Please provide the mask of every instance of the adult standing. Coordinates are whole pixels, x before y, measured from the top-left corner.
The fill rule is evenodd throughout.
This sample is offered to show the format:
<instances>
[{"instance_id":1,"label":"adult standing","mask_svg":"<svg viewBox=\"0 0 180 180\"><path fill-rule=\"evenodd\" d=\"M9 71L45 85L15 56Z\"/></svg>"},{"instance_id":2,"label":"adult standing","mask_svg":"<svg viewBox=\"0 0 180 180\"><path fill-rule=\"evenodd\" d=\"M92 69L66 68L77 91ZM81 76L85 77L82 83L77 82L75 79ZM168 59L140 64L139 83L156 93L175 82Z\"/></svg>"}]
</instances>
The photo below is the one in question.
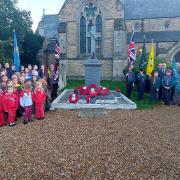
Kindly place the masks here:
<instances>
[{"instance_id":1,"label":"adult standing","mask_svg":"<svg viewBox=\"0 0 180 180\"><path fill-rule=\"evenodd\" d=\"M55 73L55 67L52 63L50 66L50 81L51 91L51 95L52 101L57 97L58 85L58 81L59 73L57 70Z\"/></svg>"}]
</instances>

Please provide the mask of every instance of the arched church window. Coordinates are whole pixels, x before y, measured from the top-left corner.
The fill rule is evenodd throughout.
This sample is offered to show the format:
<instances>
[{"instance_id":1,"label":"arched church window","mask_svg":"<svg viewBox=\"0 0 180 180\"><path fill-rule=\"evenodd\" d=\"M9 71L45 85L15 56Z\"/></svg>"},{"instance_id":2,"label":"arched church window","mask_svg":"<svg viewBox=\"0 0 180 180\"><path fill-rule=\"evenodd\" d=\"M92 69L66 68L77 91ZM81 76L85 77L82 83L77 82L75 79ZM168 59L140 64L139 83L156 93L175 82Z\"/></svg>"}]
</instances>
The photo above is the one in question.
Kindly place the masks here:
<instances>
[{"instance_id":1,"label":"arched church window","mask_svg":"<svg viewBox=\"0 0 180 180\"><path fill-rule=\"evenodd\" d=\"M102 19L100 15L98 15L96 19L96 32L102 32Z\"/></svg>"},{"instance_id":2,"label":"arched church window","mask_svg":"<svg viewBox=\"0 0 180 180\"><path fill-rule=\"evenodd\" d=\"M99 14L96 18L96 31L98 34L96 41L96 54L99 59L101 55L102 45L102 19L100 15Z\"/></svg>"},{"instance_id":3,"label":"arched church window","mask_svg":"<svg viewBox=\"0 0 180 180\"><path fill-rule=\"evenodd\" d=\"M102 41L102 18L100 13L99 13L100 11L96 5L96 4L93 3L91 2L87 4L86 4L81 13L80 24L80 53L85 53L90 54L95 53L98 57L101 53Z\"/></svg>"},{"instance_id":4,"label":"arched church window","mask_svg":"<svg viewBox=\"0 0 180 180\"><path fill-rule=\"evenodd\" d=\"M92 28L94 25L92 21L90 19L90 22L88 24L88 32L92 30Z\"/></svg>"},{"instance_id":5,"label":"arched church window","mask_svg":"<svg viewBox=\"0 0 180 180\"><path fill-rule=\"evenodd\" d=\"M86 53L86 21L85 17L82 16L80 20L80 52L82 53Z\"/></svg>"}]
</instances>

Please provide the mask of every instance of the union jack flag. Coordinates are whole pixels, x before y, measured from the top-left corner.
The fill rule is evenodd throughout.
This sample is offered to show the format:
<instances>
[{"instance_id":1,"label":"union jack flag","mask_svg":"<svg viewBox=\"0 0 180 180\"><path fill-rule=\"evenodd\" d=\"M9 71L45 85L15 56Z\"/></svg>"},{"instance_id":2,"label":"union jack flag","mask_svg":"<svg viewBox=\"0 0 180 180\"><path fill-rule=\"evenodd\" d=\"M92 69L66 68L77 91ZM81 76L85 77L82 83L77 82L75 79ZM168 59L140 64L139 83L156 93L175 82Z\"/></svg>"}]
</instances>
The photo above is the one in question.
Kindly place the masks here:
<instances>
[{"instance_id":1,"label":"union jack flag","mask_svg":"<svg viewBox=\"0 0 180 180\"><path fill-rule=\"evenodd\" d=\"M129 46L128 55L128 62L129 66L134 66L134 63L136 59L136 55L135 42L135 35L134 31L133 31L130 42Z\"/></svg>"},{"instance_id":2,"label":"union jack flag","mask_svg":"<svg viewBox=\"0 0 180 180\"><path fill-rule=\"evenodd\" d=\"M54 58L57 60L61 59L60 58L61 49L60 48L56 42L55 49L55 53Z\"/></svg>"}]
</instances>

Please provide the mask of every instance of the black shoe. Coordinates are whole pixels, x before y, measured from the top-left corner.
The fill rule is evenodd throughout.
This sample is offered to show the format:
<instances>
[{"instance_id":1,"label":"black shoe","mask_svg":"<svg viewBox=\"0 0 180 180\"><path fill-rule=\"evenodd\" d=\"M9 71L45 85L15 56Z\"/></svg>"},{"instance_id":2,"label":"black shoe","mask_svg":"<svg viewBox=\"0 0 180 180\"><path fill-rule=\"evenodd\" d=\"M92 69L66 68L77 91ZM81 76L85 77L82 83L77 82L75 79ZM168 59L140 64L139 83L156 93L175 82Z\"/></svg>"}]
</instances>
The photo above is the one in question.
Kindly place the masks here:
<instances>
[{"instance_id":1,"label":"black shoe","mask_svg":"<svg viewBox=\"0 0 180 180\"><path fill-rule=\"evenodd\" d=\"M16 126L16 123L13 123L9 124L9 127L13 127Z\"/></svg>"},{"instance_id":2,"label":"black shoe","mask_svg":"<svg viewBox=\"0 0 180 180\"><path fill-rule=\"evenodd\" d=\"M24 126L25 125L29 123L27 121L23 121Z\"/></svg>"}]
</instances>

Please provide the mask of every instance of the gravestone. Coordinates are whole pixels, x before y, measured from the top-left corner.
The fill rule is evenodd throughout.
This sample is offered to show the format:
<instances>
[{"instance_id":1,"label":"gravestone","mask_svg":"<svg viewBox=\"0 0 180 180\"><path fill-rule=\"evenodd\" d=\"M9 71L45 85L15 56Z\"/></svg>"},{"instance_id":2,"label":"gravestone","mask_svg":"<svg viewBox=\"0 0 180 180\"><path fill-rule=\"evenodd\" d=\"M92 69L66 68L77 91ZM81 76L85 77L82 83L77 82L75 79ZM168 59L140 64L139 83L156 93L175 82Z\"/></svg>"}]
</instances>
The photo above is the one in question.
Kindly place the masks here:
<instances>
[{"instance_id":1,"label":"gravestone","mask_svg":"<svg viewBox=\"0 0 180 180\"><path fill-rule=\"evenodd\" d=\"M88 60L86 60L84 64L85 68L85 84L86 86L90 86L92 84L97 84L95 85L100 86L101 76L101 68L102 64L95 56L91 56Z\"/></svg>"}]
</instances>

